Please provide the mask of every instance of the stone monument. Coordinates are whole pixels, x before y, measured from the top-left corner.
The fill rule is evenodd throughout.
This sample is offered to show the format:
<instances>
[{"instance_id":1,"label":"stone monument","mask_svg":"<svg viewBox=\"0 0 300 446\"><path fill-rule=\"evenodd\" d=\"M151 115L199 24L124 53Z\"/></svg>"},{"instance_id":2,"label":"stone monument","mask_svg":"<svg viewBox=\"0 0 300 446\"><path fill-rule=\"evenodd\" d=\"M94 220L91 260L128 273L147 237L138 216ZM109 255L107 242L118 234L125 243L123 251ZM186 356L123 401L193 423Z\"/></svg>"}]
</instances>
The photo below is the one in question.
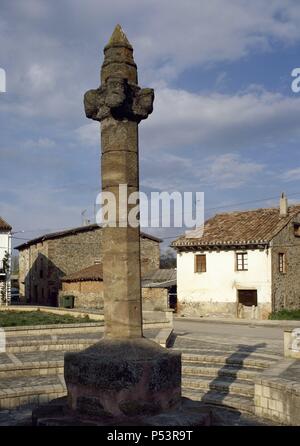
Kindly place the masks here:
<instances>
[{"instance_id":1,"label":"stone monument","mask_svg":"<svg viewBox=\"0 0 300 446\"><path fill-rule=\"evenodd\" d=\"M167 410L177 405L181 397L181 361L180 354L168 351L155 343L143 337L142 326L140 257L140 227L130 227L128 220L129 207L124 214L117 208L116 227L107 226L103 228L103 271L105 334L104 339L81 353L66 353L65 358L65 378L68 391L68 402L72 410L84 412L92 409L94 413L118 416L134 416L147 413L152 414ZM101 71L101 86L97 89L88 91L84 98L85 111L87 117L101 122L101 143L102 191L114 193L117 205L119 201L119 184L127 185L128 193L139 191L138 130L138 124L142 119L146 119L153 109L154 93L152 89L141 89L138 85L136 65L133 58L133 49L121 28L118 24L104 50L104 60Z\"/></svg>"},{"instance_id":2,"label":"stone monument","mask_svg":"<svg viewBox=\"0 0 300 446\"><path fill-rule=\"evenodd\" d=\"M65 354L65 379L68 393L67 402L59 406L59 402L37 410L33 415L36 424L79 424L88 418L96 420L97 425L125 423L134 423L138 419L140 423L148 425L167 422L165 418L155 421L155 417L170 413L174 413L172 424L178 424L178 416L184 424L188 424L182 413L183 408L181 394L181 353L170 351L143 337L142 319L140 259L140 226L132 227L128 224L129 207L125 212L117 211L115 227L103 227L103 272L105 325L104 338L100 341L82 352ZM118 204L120 184L127 185L128 194L139 190L138 125L141 120L146 119L153 109L154 91L148 88L142 90L138 85L136 65L133 58L133 49L121 28L118 24L104 50L104 60L101 71L101 86L97 89L88 91L84 98L86 116L101 123L101 144L102 190L113 193ZM207 424L207 417L195 410L191 416L193 425Z\"/></svg>"}]
</instances>

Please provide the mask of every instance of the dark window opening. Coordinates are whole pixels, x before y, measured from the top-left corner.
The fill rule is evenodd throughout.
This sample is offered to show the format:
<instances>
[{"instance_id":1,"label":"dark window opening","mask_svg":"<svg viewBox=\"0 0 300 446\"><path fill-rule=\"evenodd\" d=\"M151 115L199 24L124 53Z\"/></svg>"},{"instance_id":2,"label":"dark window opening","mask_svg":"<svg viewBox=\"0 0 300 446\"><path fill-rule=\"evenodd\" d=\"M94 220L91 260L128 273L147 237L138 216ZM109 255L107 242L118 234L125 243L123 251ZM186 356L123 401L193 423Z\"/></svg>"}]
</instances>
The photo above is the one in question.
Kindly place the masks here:
<instances>
[{"instance_id":1,"label":"dark window opening","mask_svg":"<svg viewBox=\"0 0 300 446\"><path fill-rule=\"evenodd\" d=\"M257 290L238 290L238 303L245 306L257 306Z\"/></svg>"},{"instance_id":2,"label":"dark window opening","mask_svg":"<svg viewBox=\"0 0 300 446\"><path fill-rule=\"evenodd\" d=\"M282 273L286 273L286 257L284 253L279 253L278 256L278 260L279 272Z\"/></svg>"},{"instance_id":3,"label":"dark window opening","mask_svg":"<svg viewBox=\"0 0 300 446\"><path fill-rule=\"evenodd\" d=\"M300 223L294 223L294 233L295 237L300 237Z\"/></svg>"},{"instance_id":4,"label":"dark window opening","mask_svg":"<svg viewBox=\"0 0 300 446\"><path fill-rule=\"evenodd\" d=\"M41 258L40 261L40 278L43 278L43 274L44 276L43 272L44 266L43 258Z\"/></svg>"},{"instance_id":5,"label":"dark window opening","mask_svg":"<svg viewBox=\"0 0 300 446\"><path fill-rule=\"evenodd\" d=\"M168 292L169 308L174 310L175 314L177 311L177 288L176 286L172 286L169 290Z\"/></svg>"}]
</instances>

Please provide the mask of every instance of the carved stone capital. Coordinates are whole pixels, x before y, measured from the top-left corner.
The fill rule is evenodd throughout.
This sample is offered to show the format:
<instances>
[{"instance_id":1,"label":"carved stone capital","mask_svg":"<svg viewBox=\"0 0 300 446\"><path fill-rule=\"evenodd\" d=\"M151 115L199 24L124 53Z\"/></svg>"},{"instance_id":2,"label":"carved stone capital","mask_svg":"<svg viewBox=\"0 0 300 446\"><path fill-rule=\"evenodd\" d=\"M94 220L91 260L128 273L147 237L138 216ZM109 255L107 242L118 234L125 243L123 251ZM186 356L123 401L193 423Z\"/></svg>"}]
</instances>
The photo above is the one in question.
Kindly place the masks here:
<instances>
[{"instance_id":1,"label":"carved stone capital","mask_svg":"<svg viewBox=\"0 0 300 446\"><path fill-rule=\"evenodd\" d=\"M101 121L110 116L117 120L123 120L125 119L137 122L147 118L147 116L153 112L154 90L149 88L142 89L136 85L128 83L126 79L116 78L110 77L104 85L95 90L90 90L85 93L84 100L85 112L87 117L97 121Z\"/></svg>"}]
</instances>

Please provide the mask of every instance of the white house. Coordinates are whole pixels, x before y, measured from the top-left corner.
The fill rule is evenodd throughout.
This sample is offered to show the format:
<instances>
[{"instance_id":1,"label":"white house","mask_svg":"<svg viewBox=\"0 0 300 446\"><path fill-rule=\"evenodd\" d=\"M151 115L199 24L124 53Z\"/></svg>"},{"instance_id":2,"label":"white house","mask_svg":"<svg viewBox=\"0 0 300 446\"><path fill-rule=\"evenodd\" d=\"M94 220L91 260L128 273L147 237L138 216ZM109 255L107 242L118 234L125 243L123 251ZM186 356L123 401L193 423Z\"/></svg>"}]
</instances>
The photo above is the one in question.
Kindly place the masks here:
<instances>
[{"instance_id":1,"label":"white house","mask_svg":"<svg viewBox=\"0 0 300 446\"><path fill-rule=\"evenodd\" d=\"M275 311L285 308L300 308L300 205L288 207L287 198L282 194L279 208L273 208L217 214L205 222L203 234L198 238L185 235L173 241L171 246L177 250L177 288L178 310L184 314L203 316L215 314L222 316L266 319L270 311Z\"/></svg>"},{"instance_id":2,"label":"white house","mask_svg":"<svg viewBox=\"0 0 300 446\"><path fill-rule=\"evenodd\" d=\"M10 297L10 275L6 273L4 268L3 261L7 252L9 255L9 266L11 259L11 226L7 222L0 217L0 305L3 304L1 297L1 291L6 283L6 298L9 303Z\"/></svg>"}]
</instances>

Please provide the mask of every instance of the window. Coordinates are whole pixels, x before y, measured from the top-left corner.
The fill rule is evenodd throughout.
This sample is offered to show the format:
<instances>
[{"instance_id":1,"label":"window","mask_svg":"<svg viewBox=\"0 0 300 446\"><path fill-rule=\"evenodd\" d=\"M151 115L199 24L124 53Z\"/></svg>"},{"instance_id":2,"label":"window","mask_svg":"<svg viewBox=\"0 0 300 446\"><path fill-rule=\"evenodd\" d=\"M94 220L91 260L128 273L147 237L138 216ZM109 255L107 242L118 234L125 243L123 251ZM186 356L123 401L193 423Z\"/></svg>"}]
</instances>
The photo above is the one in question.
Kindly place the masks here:
<instances>
[{"instance_id":1,"label":"window","mask_svg":"<svg viewBox=\"0 0 300 446\"><path fill-rule=\"evenodd\" d=\"M294 233L295 237L300 237L300 224L298 223L294 223Z\"/></svg>"},{"instance_id":2,"label":"window","mask_svg":"<svg viewBox=\"0 0 300 446\"><path fill-rule=\"evenodd\" d=\"M202 255L195 255L195 272L206 272L206 257L205 253L204 255L200 254Z\"/></svg>"},{"instance_id":3,"label":"window","mask_svg":"<svg viewBox=\"0 0 300 446\"><path fill-rule=\"evenodd\" d=\"M248 256L247 252L244 252L240 253L236 253L236 267L237 271L247 271L248 269Z\"/></svg>"},{"instance_id":4,"label":"window","mask_svg":"<svg viewBox=\"0 0 300 446\"><path fill-rule=\"evenodd\" d=\"M286 273L286 257L284 253L279 253L278 256L279 272L282 273Z\"/></svg>"},{"instance_id":5,"label":"window","mask_svg":"<svg viewBox=\"0 0 300 446\"><path fill-rule=\"evenodd\" d=\"M257 290L238 290L238 303L245 306L257 306Z\"/></svg>"},{"instance_id":6,"label":"window","mask_svg":"<svg viewBox=\"0 0 300 446\"><path fill-rule=\"evenodd\" d=\"M44 265L43 258L41 258L40 261L40 278L43 278L43 271Z\"/></svg>"}]
</instances>

